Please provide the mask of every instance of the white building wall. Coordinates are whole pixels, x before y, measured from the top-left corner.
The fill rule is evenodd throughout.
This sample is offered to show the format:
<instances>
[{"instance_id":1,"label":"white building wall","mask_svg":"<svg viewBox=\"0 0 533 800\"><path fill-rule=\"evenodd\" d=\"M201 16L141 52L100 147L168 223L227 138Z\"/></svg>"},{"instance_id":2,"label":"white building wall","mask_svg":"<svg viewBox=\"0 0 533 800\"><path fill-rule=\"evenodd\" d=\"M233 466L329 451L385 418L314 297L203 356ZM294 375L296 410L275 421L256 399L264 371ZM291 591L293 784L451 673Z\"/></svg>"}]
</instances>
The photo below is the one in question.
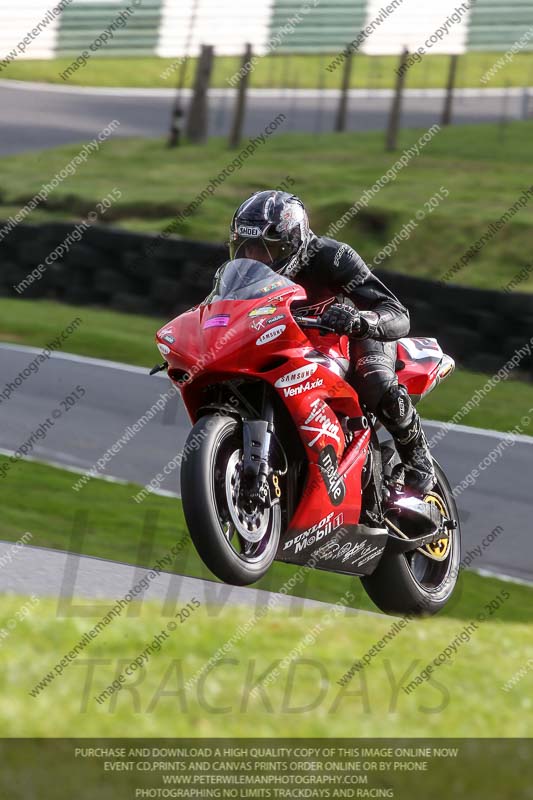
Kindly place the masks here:
<instances>
[{"instance_id":1,"label":"white building wall","mask_svg":"<svg viewBox=\"0 0 533 800\"><path fill-rule=\"evenodd\" d=\"M190 54L196 55L201 44L211 44L215 46L217 55L242 54L246 42L250 42L255 53L263 53L268 36L272 5L272 0L204 0L198 0L198 14L194 26ZM195 0L163 0L162 19L157 56L170 57L183 55L189 34L191 13L195 4Z\"/></svg>"},{"instance_id":2,"label":"white building wall","mask_svg":"<svg viewBox=\"0 0 533 800\"><path fill-rule=\"evenodd\" d=\"M49 0L0 0L0 61L10 54L12 50L17 50L16 59L43 59L52 58L54 54L59 20L59 16L47 24L26 48L22 43L23 52L18 50L18 44L46 17L47 13L53 5Z\"/></svg>"},{"instance_id":3,"label":"white building wall","mask_svg":"<svg viewBox=\"0 0 533 800\"><path fill-rule=\"evenodd\" d=\"M161 22L156 54L163 57L178 57L184 54L189 35L191 11L198 4L198 14L193 29L190 54L197 55L201 44L213 44L218 55L239 55L243 52L245 43L250 42L256 54L264 53L270 36L270 23L275 0L161 0ZM463 0L404 0L361 44L361 51L372 55L398 54L404 46L412 52L424 45L426 41L452 15ZM0 0L0 64L13 50L17 50L17 59L51 59L55 53L60 16L56 17L21 53L17 46L39 22L44 19L54 0ZM466 50L471 11L466 11L459 22L450 24L447 33L426 51L432 53L460 53ZM478 27L483 24L483 19L514 19L509 3L515 3L523 16L523 0L479 0L476 19ZM393 0L368 0L366 25L378 18L382 9L390 4ZM77 7L100 2L109 3L113 0L72 0ZM517 15L516 27L519 32L528 25ZM506 49L497 45L493 34L487 49Z\"/></svg>"},{"instance_id":4,"label":"white building wall","mask_svg":"<svg viewBox=\"0 0 533 800\"><path fill-rule=\"evenodd\" d=\"M425 48L425 42L437 29L441 27L460 4L458 0L404 0L402 4L396 8L363 44L361 51L372 55L399 54L405 46L413 53L421 46ZM471 11L466 11L459 22L449 25L448 31L438 43L433 43L427 53L461 53L465 51L468 32L468 23ZM382 8L387 6L390 0L369 0L367 12L367 24L379 16Z\"/></svg>"}]
</instances>

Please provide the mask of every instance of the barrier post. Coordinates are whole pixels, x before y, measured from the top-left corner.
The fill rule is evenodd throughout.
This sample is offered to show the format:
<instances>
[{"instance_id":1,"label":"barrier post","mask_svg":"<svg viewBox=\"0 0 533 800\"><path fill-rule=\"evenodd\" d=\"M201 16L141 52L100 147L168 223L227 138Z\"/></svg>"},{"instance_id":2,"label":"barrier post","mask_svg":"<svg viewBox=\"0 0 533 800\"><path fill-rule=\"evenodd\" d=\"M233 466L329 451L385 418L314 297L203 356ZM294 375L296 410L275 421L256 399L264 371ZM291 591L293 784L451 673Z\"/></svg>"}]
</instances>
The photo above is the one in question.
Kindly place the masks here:
<instances>
[{"instance_id":1,"label":"barrier post","mask_svg":"<svg viewBox=\"0 0 533 800\"><path fill-rule=\"evenodd\" d=\"M214 55L214 47L210 45L202 45L201 53L198 61L192 98L187 123L186 133L188 140L194 143L203 143L206 141L208 132L208 111L207 92L209 85L212 71Z\"/></svg>"},{"instance_id":2,"label":"barrier post","mask_svg":"<svg viewBox=\"0 0 533 800\"><path fill-rule=\"evenodd\" d=\"M230 134L229 143L230 148L237 148L241 142L244 124L246 108L247 92L251 70L250 63L252 59L252 46L248 43L245 48L245 52L242 59L241 72L237 92L237 97L235 109L232 129Z\"/></svg>"},{"instance_id":3,"label":"barrier post","mask_svg":"<svg viewBox=\"0 0 533 800\"><path fill-rule=\"evenodd\" d=\"M386 138L386 150L390 152L395 150L397 146L397 139L400 126L402 101L407 69L407 60L409 53L408 49L404 48L399 61L399 65L397 71L397 77L393 100L389 117Z\"/></svg>"},{"instance_id":4,"label":"barrier post","mask_svg":"<svg viewBox=\"0 0 533 800\"><path fill-rule=\"evenodd\" d=\"M441 126L451 125L453 105L453 98L457 72L458 58L459 58L458 54L451 54L445 100L442 113L441 122Z\"/></svg>"},{"instance_id":5,"label":"barrier post","mask_svg":"<svg viewBox=\"0 0 533 800\"><path fill-rule=\"evenodd\" d=\"M346 129L348 102L352 65L353 52L349 46L347 48L347 54L344 65L341 88L341 92L335 125L335 132L344 132Z\"/></svg>"},{"instance_id":6,"label":"barrier post","mask_svg":"<svg viewBox=\"0 0 533 800\"><path fill-rule=\"evenodd\" d=\"M188 29L187 38L185 43L184 54L178 62L180 68L179 73L176 95L171 114L171 120L167 146L172 148L180 145L182 136L182 129L184 116L184 112L182 96L185 85L189 58L189 54L192 43L198 11L199 0L194 0L194 4L191 10Z\"/></svg>"}]
</instances>

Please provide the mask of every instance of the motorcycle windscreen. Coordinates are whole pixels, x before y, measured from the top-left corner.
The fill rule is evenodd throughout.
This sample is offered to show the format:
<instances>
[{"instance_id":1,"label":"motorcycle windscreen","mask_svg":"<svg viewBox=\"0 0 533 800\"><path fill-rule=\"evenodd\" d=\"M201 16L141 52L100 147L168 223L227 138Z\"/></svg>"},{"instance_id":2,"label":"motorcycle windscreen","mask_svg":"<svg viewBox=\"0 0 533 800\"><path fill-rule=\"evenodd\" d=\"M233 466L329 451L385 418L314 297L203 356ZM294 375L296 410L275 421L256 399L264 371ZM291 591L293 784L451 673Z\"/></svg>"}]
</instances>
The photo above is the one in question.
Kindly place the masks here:
<instances>
[{"instance_id":1,"label":"motorcycle windscreen","mask_svg":"<svg viewBox=\"0 0 533 800\"><path fill-rule=\"evenodd\" d=\"M210 304L219 300L251 300L265 297L273 291L285 289L296 285L290 280L275 272L268 266L258 261L250 259L236 259L226 263L218 270L212 292L208 295L203 304Z\"/></svg>"}]
</instances>

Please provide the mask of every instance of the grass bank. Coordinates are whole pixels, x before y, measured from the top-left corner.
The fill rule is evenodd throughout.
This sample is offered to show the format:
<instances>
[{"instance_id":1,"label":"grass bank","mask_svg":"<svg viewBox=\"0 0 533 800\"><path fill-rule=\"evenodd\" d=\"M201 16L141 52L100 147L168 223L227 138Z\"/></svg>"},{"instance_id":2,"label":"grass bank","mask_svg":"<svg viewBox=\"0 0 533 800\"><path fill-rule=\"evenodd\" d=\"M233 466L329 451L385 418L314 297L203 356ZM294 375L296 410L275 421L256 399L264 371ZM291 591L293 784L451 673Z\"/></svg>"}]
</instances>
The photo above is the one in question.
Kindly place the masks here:
<instances>
[{"instance_id":1,"label":"grass bank","mask_svg":"<svg viewBox=\"0 0 533 800\"><path fill-rule=\"evenodd\" d=\"M50 60L21 60L10 63L2 70L2 78L29 81L39 81L73 86L171 88L177 84L179 71L178 59L149 57L113 58L92 58L83 69L78 69L65 82L60 75L72 64L72 58L63 57ZM327 69L338 53L319 55L276 54L260 57L251 76L251 86L255 88L339 88L342 77L342 66L332 71ZM530 53L519 53L484 85L481 81L482 76L492 67L502 54L497 52L470 52L460 56L457 80L458 88L477 88L533 85L533 60ZM396 78L395 70L399 64L397 56L373 56L358 54L355 59L351 79L351 88L393 88ZM449 56L429 54L419 63L410 68L407 74L407 86L411 88L443 88L446 84L449 66ZM241 57L217 56L215 62L211 84L215 88L228 88L228 81L241 67ZM185 84L190 88L196 69L196 57L189 61Z\"/></svg>"},{"instance_id":2,"label":"grass bank","mask_svg":"<svg viewBox=\"0 0 533 800\"><path fill-rule=\"evenodd\" d=\"M0 676L0 736L169 736L290 736L527 736L529 731L529 697L533 688L531 672L508 692L502 687L531 658L531 588L463 572L452 603L436 618L408 623L345 687L337 683L347 670L392 628L393 618L295 608L271 611L243 637L237 636L224 661L185 691L183 687L253 614L254 608L216 606L216 584L198 585L199 608L153 652L149 662L116 694L102 704L94 700L168 624L170 612L153 603L143 603L138 616L115 618L65 671L32 696L30 692L103 614L81 617L58 611L57 601L4 596L0 598L1 653L6 667ZM93 481L79 494L72 493L73 474L26 461L13 468L3 483L0 538L16 542L25 531L32 532L32 544L150 566L186 535L179 501L152 497L142 510L130 500L135 488ZM373 609L355 578L312 571L298 591L308 597L334 602L344 597L352 608ZM403 689L453 641L461 641L454 654L416 689ZM206 575L189 541L182 549L172 571L193 576ZM296 568L278 563L258 586L276 591ZM151 511L153 538L139 547L144 513ZM72 534L75 515L85 514L88 528L84 538ZM275 675L255 697L250 690L260 676ZM483 611L487 617L469 636L463 633ZM488 612L496 597L505 598L494 613ZM28 484L32 486L31 506L25 498Z\"/></svg>"},{"instance_id":3,"label":"grass bank","mask_svg":"<svg viewBox=\"0 0 533 800\"><path fill-rule=\"evenodd\" d=\"M106 213L101 222L139 231L159 232L172 223L174 233L195 240L225 242L233 209L254 191L285 183L308 204L313 231L324 234L391 168L404 149L414 148L425 131L403 130L398 155L384 152L382 136L372 133L313 135L283 133L283 125L248 158L242 157L212 195L204 195L193 212L176 219L237 156L222 139L211 139L205 147L188 145L170 152L160 140L121 139L107 141L74 176L66 178L25 221L81 221L116 186L123 195ZM533 122L512 123L503 131L496 125L462 126L443 129L416 155L413 149L408 166L398 169L350 220L334 234L354 246L368 262L388 243L396 243L380 264L381 268L437 279L443 276L517 201L531 184L522 166L529 162ZM529 199L452 278L455 283L486 288L503 288L529 265L530 231L533 220L533 205ZM0 220L16 213L79 152L79 144L50 150L0 159L3 181L0 193ZM525 270L522 280L515 281L515 291L533 291L533 270ZM412 222L407 235L403 229Z\"/></svg>"}]
</instances>

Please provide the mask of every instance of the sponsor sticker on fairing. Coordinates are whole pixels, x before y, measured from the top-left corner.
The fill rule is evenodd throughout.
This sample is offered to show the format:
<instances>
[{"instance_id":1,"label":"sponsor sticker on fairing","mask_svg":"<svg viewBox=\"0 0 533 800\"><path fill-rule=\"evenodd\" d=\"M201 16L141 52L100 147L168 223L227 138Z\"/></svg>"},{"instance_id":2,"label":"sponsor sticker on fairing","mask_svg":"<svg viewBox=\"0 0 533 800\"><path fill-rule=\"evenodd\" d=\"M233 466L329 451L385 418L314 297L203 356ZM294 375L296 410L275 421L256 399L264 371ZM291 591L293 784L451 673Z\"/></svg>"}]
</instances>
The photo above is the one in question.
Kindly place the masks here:
<instances>
[{"instance_id":1,"label":"sponsor sticker on fairing","mask_svg":"<svg viewBox=\"0 0 533 800\"><path fill-rule=\"evenodd\" d=\"M315 373L318 368L318 363L314 363L299 368L287 373L278 379L275 383L275 388L282 388L296 385L297 384L310 378Z\"/></svg>"},{"instance_id":2,"label":"sponsor sticker on fairing","mask_svg":"<svg viewBox=\"0 0 533 800\"><path fill-rule=\"evenodd\" d=\"M266 294L268 292L273 290L278 287L283 285L283 280L279 279L259 289L261 292Z\"/></svg>"},{"instance_id":3,"label":"sponsor sticker on fairing","mask_svg":"<svg viewBox=\"0 0 533 800\"><path fill-rule=\"evenodd\" d=\"M254 318L254 317L263 316L274 314L277 311L276 306L269 305L271 306L264 306L258 307L249 312L248 316Z\"/></svg>"},{"instance_id":4,"label":"sponsor sticker on fairing","mask_svg":"<svg viewBox=\"0 0 533 800\"><path fill-rule=\"evenodd\" d=\"M337 529L343 524L344 518L343 513L338 514L333 520L334 512L331 512L319 522L286 542L283 549L286 550L294 546L295 554L304 549L320 541L326 536Z\"/></svg>"},{"instance_id":5,"label":"sponsor sticker on fairing","mask_svg":"<svg viewBox=\"0 0 533 800\"><path fill-rule=\"evenodd\" d=\"M263 329L267 326L269 326L286 318L284 314L280 314L273 317L261 317L252 322L250 325L251 328L258 331Z\"/></svg>"},{"instance_id":6,"label":"sponsor sticker on fairing","mask_svg":"<svg viewBox=\"0 0 533 800\"><path fill-rule=\"evenodd\" d=\"M283 392L285 397L289 397L298 396L311 390L319 388L323 385L323 380L320 378L318 378L313 381L308 381L305 383L298 386L290 387L284 387Z\"/></svg>"},{"instance_id":7,"label":"sponsor sticker on fairing","mask_svg":"<svg viewBox=\"0 0 533 800\"><path fill-rule=\"evenodd\" d=\"M280 336L286 329L286 325L280 325L268 330L261 336L256 340L256 345L261 346L270 342L274 340Z\"/></svg>"},{"instance_id":8,"label":"sponsor sticker on fairing","mask_svg":"<svg viewBox=\"0 0 533 800\"><path fill-rule=\"evenodd\" d=\"M358 568L363 566L370 561L381 555L385 549L384 545L373 543L365 538L357 542L349 542L343 545L336 553L336 558L343 563L351 559L350 564Z\"/></svg>"},{"instance_id":9,"label":"sponsor sticker on fairing","mask_svg":"<svg viewBox=\"0 0 533 800\"><path fill-rule=\"evenodd\" d=\"M314 552L314 558L319 556L321 561L333 560L337 558L338 552L340 547L339 543L333 540L328 542Z\"/></svg>"},{"instance_id":10,"label":"sponsor sticker on fairing","mask_svg":"<svg viewBox=\"0 0 533 800\"><path fill-rule=\"evenodd\" d=\"M381 555L384 550L384 546L374 544L365 539L360 542L354 544L351 548L344 556L342 560L345 562L353 556L356 556L350 562L350 564L357 567L361 567L378 556Z\"/></svg>"},{"instance_id":11,"label":"sponsor sticker on fairing","mask_svg":"<svg viewBox=\"0 0 533 800\"><path fill-rule=\"evenodd\" d=\"M326 403L321 398L317 398L310 403L311 410L303 425L299 426L301 430L310 432L315 434L311 440L306 443L312 448L322 436L324 436L340 443L340 435L339 437L340 426L332 418L332 413Z\"/></svg>"},{"instance_id":12,"label":"sponsor sticker on fairing","mask_svg":"<svg viewBox=\"0 0 533 800\"><path fill-rule=\"evenodd\" d=\"M327 445L321 452L319 456L318 463L331 503L335 506L340 505L345 498L346 488L343 477L338 474L338 464L336 454L332 445Z\"/></svg>"},{"instance_id":13,"label":"sponsor sticker on fairing","mask_svg":"<svg viewBox=\"0 0 533 800\"><path fill-rule=\"evenodd\" d=\"M175 343L175 338L172 333L172 331L168 329L165 329L160 332L160 338L165 339L163 340L171 344Z\"/></svg>"},{"instance_id":14,"label":"sponsor sticker on fairing","mask_svg":"<svg viewBox=\"0 0 533 800\"><path fill-rule=\"evenodd\" d=\"M210 318L205 321L203 325L203 329L207 329L215 327L227 327L229 324L230 316L226 314L220 314Z\"/></svg>"}]
</instances>

